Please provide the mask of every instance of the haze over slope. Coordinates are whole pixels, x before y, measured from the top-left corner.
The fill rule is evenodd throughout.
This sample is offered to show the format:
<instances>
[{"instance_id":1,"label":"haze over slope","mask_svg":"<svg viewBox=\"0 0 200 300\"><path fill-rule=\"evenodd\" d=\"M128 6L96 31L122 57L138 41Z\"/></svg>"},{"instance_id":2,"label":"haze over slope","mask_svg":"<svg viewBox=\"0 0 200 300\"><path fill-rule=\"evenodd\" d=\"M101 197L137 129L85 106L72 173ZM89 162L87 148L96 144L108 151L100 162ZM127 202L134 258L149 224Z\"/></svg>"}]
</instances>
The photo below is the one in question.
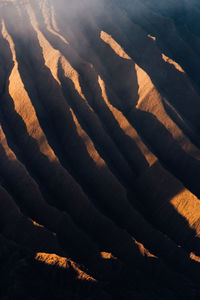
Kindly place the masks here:
<instances>
[{"instance_id":1,"label":"haze over slope","mask_svg":"<svg viewBox=\"0 0 200 300\"><path fill-rule=\"evenodd\" d=\"M200 247L200 141L200 57L200 6L196 0L165 1L151 0L81 0L23 0L0 0L0 245L1 273L5 276L1 284L4 288L0 293L1 299L16 299L20 296L24 299L134 299L199 299Z\"/></svg>"}]
</instances>

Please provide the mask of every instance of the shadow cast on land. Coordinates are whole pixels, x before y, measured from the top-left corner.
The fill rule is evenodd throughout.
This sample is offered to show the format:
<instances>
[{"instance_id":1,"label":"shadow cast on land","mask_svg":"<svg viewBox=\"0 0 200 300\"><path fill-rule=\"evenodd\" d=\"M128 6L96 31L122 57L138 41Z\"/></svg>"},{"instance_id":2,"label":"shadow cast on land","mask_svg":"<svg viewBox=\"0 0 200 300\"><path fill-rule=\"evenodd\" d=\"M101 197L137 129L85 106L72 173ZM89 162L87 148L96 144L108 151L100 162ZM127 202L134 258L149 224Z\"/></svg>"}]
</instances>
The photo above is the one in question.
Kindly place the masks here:
<instances>
[{"instance_id":1,"label":"shadow cast on land","mask_svg":"<svg viewBox=\"0 0 200 300\"><path fill-rule=\"evenodd\" d=\"M198 56L189 44L185 43L185 41L181 38L177 28L171 18L157 14L151 10L140 1L133 1L130 5L130 1L124 1L117 4L125 11L127 15L133 23L138 24L145 31L149 34L156 37L156 44L161 51L166 55L180 64L186 72L195 88L196 88L199 93L199 77L200 61ZM184 9L181 13L179 10L180 15L184 15ZM186 23L184 27L187 28ZM159 7L159 4L156 6Z\"/></svg>"},{"instance_id":2,"label":"shadow cast on land","mask_svg":"<svg viewBox=\"0 0 200 300\"><path fill-rule=\"evenodd\" d=\"M81 86L82 90L86 97L87 101L91 108L95 109L96 117L93 113L93 120L98 117L101 122L102 127L108 135L112 138L118 149L127 161L132 168L133 175L138 173L137 166L134 166L133 159L130 154L130 152L127 156L127 148L138 152L138 160L141 159L141 164L144 168L148 166L142 155L132 139L123 132L108 107L105 103L102 97L102 92L98 80L98 75L93 68L79 57L74 49L70 45L68 45L57 36L52 33L46 29L43 18L42 14L39 14L39 28L46 38L51 44L55 49L59 50L71 65L79 74L79 82ZM87 119L83 116L81 124L89 135L93 137L92 139L94 142L98 151L101 155L106 161L109 166L109 161L103 153L101 148L106 147L103 145L98 146L98 135L91 132L92 128L86 126ZM73 86L73 92L72 93L76 94L76 98L80 97L76 102L70 101L71 96L66 88L65 97L72 109L77 111L78 104L75 104L79 101L82 104L79 106L84 106L83 100L77 92ZM125 179L122 177L120 178L125 184L129 182L131 185L132 178L128 179L124 174ZM112 166L110 166L115 175L116 173L112 168ZM104 117L106 118L107 122L105 122ZM130 173L130 171L126 171L126 173ZM91 110L89 115L92 115ZM68 83L71 82L69 78ZM118 165L120 162L118 158ZM33 4L37 7L36 3ZM68 87L71 91L72 88ZM112 157L114 152L112 151ZM81 122L81 117L79 119ZM63 75L59 77L63 77Z\"/></svg>"},{"instance_id":3,"label":"shadow cast on land","mask_svg":"<svg viewBox=\"0 0 200 300\"><path fill-rule=\"evenodd\" d=\"M139 133L143 140L148 146L157 156L160 160L165 168L178 178L194 193L199 197L198 176L196 176L199 172L199 162L183 151L168 131L152 114L134 109L134 103L128 103L128 109L125 101L124 100L125 96L123 95L121 103L113 103L113 99L109 98L110 103L121 111L133 126ZM87 27L87 36L90 40L90 44L94 47L94 51L105 64L105 57L108 57L109 63L107 67L108 72L111 70L112 66L121 65L123 60L115 54L113 50L102 44L102 41L98 41L100 34L100 30L96 32L88 32L88 25ZM169 202L172 197L180 192L182 187L173 185L174 191L170 189L170 194L165 195L168 200L163 200L164 204L168 201L168 206L167 210L174 216L172 220L177 219L174 215L180 216L180 221L182 218L182 228L183 233L188 226L187 220L179 215ZM109 82L105 75L98 68L91 56L84 54L85 59L94 65L95 70L100 73L106 84L107 89L114 89L110 85L111 79ZM196 247L194 244L192 250L198 253L199 251L198 241L196 239ZM97 110L92 102L89 102L92 107L99 114ZM185 246L188 250L190 247L189 242L186 242ZM129 66L127 63L127 74L130 74ZM195 237L195 232L191 229L192 236ZM136 73L133 66L133 73L135 73L134 77L136 78ZM186 174L185 169L189 170L189 174ZM147 208L146 210L146 217L148 218ZM173 235L173 230L171 230L171 234ZM104 49L99 49L100 46ZM92 35L92 41L90 38ZM152 130L154 133L152 136ZM145 210L145 204L144 207L144 212ZM87 94L86 97L88 101ZM154 168L155 173L156 168ZM165 173L166 177L167 173Z\"/></svg>"},{"instance_id":4,"label":"shadow cast on land","mask_svg":"<svg viewBox=\"0 0 200 300\"><path fill-rule=\"evenodd\" d=\"M13 101L6 88L4 97L1 103L1 122L9 144L18 157L30 171L34 178L36 178L39 185L45 186L48 191L50 190L54 199L57 199L52 204L59 207L59 196L68 201L69 209L76 221L97 240L101 247L117 254L127 260L124 254L128 254L129 260L135 261L134 255L140 256L139 249L134 248L132 238L119 229L109 220L95 210L90 202L86 202L86 198L79 199L75 197L76 200L74 204L69 193L70 185L67 186L65 181L65 192L62 190L60 185L55 186L57 179L54 172L57 164L51 163L48 160L40 151L36 140L29 135L25 124L21 116L19 116L15 110ZM74 257L79 261L86 264L89 268L97 277L103 275L106 279L109 275L108 272L112 274L114 281L115 277L112 269L113 267L112 260L107 262L99 257L96 246L86 236L86 234L76 227L70 219L70 217L65 214L60 225L64 226L56 230L57 237L69 256ZM3 59L10 61L12 58L8 48ZM12 68L7 70L7 82ZM134 270L132 276L136 273L137 277L140 271ZM66 202L60 205L66 208ZM144 268L148 262L145 259L145 264L143 263ZM79 186L75 186L74 194ZM82 212L78 211L80 206ZM50 177L54 179L53 183ZM14 132L11 128L15 128ZM118 239L120 239L121 247ZM141 264L143 259L141 256ZM120 263L116 265L121 266ZM71 212L73 211L76 216ZM102 235L102 231L105 233Z\"/></svg>"},{"instance_id":5,"label":"shadow cast on land","mask_svg":"<svg viewBox=\"0 0 200 300\"><path fill-rule=\"evenodd\" d=\"M26 127L22 118L16 113L12 99L9 95L8 90L6 90L4 100L1 104L2 118L2 124L10 146L19 155L17 155L27 167L33 175L35 177L41 176L41 170L48 172L52 167L53 163L50 163L40 152L37 141L28 135ZM83 203L78 199L76 208L69 208L77 215L72 217L75 218L79 225L90 233L93 238L99 239L99 244L105 246L107 242L108 249L114 252L128 263L130 261L135 262L135 257L132 256L133 251L137 258L137 250L132 247L131 241L131 237L126 235L124 232L114 226L112 222L107 219L96 211L89 202ZM173 244L169 242L169 245L162 235L154 230L152 234L153 235L155 234L155 239L158 237L158 244L155 240L152 248L151 245L152 240L148 243L152 249L153 247L156 252L156 246L161 247L157 249L161 257L166 258L166 260L170 262L170 254L163 254L162 251L170 245L175 252L180 253L180 260L187 263L187 266L191 265L191 270L189 267L188 272L192 272L193 268L197 269L195 263L190 262L188 255ZM26 89L38 114L38 119L41 121L39 113L36 107L35 100L32 96L29 85L26 78L27 73L23 69L22 61L20 57L20 51L26 49L28 56L31 60L36 57L21 43L18 43L16 36L13 33L13 37L16 47L16 52L19 65L19 70ZM44 78L42 82L45 89L49 86L49 82L53 84L53 78L47 69L44 65L44 61L40 48L37 48L37 54L38 58L42 63L42 69L44 69ZM38 184L41 182L47 189L52 191L51 182L46 176L42 179L38 180ZM39 70L37 70L37 66L34 66L34 59L31 65L35 80L32 79L38 89L37 76L39 76ZM84 206L83 213L88 212L84 215L78 214L74 211L79 205ZM39 166L36 159L33 161L28 155L32 156L33 150L36 155L43 164ZM47 103L49 99L48 94L41 92L39 99L41 99ZM136 225L145 223L138 217L139 218L131 221ZM34 42L34 50L38 42L34 34L32 32L30 40L34 36L32 43ZM91 253L86 248L86 257L93 255L94 246L91 246ZM60 192L58 186L54 189L53 196L56 197ZM51 108L46 106L47 110L47 120L53 120L48 118L48 114L52 113ZM20 137L15 131L11 131L11 128L18 128L21 133ZM57 120L59 116L55 114L53 117L54 125ZM62 196L62 199L68 196L67 188ZM75 235L73 226L69 228L69 238L71 228L73 229L71 235ZM141 229L143 235L146 228L139 227L139 232ZM106 237L101 237L103 231L104 236L109 230L109 235ZM73 205L70 198L68 201L68 206ZM6 23L8 30L12 32L11 27ZM172 264L177 262L176 261L175 257L173 257ZM9 76L11 70L9 70L7 76L7 81ZM114 232L113 238L109 241L105 239L111 238ZM76 253L77 250L75 245L73 249ZM58 129L62 129L63 122ZM65 245L66 243L63 237L62 241ZM161 245L164 238L165 245ZM151 240L152 236L147 237L147 239ZM143 259L140 260L141 264L144 263ZM70 222L64 222L69 226ZM8 59L7 54L6 55L8 62L11 57ZM66 123L65 125L64 129L67 129ZM17 144L18 148L15 148L15 144ZM71 237L70 241L73 241L73 237ZM33 171L37 172L35 176ZM61 205L65 205L67 203L62 203ZM36 166L38 166L38 170L36 170ZM134 216L138 216L136 212ZM98 220L94 219L98 216ZM71 247L69 243L67 247ZM127 252L129 254L126 258ZM145 262L147 265L147 258ZM54 176L53 168L52 173ZM63 112L67 114L67 111ZM14 145L12 141L15 141ZM57 205L57 202L53 204ZM139 236L141 237L140 231ZM55 99L49 101L54 101Z\"/></svg>"},{"instance_id":6,"label":"shadow cast on land","mask_svg":"<svg viewBox=\"0 0 200 300\"><path fill-rule=\"evenodd\" d=\"M120 11L113 9L109 11L109 18L100 19L98 24L101 29L111 34L114 39L122 46L125 51L149 76L157 89L162 96L168 100L171 105L175 107L175 108L187 122L192 129L199 133L199 124L198 109L193 109L199 107L199 98L191 88L186 81L183 74L174 68L174 66L167 63L163 60L160 50L152 39L147 36L147 33L138 26L126 18L124 16ZM110 26L111 20L118 26ZM185 100L183 106L182 103L183 99Z\"/></svg>"}]
</instances>

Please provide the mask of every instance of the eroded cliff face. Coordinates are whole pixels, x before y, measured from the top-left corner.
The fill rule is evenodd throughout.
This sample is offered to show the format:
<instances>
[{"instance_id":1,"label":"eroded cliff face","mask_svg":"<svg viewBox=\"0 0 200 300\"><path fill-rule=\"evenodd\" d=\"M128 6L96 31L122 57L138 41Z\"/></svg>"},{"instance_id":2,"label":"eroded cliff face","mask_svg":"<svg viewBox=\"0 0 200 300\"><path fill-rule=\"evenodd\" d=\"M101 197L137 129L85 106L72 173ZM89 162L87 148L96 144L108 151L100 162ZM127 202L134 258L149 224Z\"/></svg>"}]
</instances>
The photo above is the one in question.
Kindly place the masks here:
<instances>
[{"instance_id":1,"label":"eroded cliff face","mask_svg":"<svg viewBox=\"0 0 200 300\"><path fill-rule=\"evenodd\" d=\"M0 0L0 249L0 271L2 277L0 297L6 299L89 299L199 299L200 249L200 148L200 5L197 1L181 0L177 1L139 0L81 0L25 0Z\"/></svg>"}]
</instances>

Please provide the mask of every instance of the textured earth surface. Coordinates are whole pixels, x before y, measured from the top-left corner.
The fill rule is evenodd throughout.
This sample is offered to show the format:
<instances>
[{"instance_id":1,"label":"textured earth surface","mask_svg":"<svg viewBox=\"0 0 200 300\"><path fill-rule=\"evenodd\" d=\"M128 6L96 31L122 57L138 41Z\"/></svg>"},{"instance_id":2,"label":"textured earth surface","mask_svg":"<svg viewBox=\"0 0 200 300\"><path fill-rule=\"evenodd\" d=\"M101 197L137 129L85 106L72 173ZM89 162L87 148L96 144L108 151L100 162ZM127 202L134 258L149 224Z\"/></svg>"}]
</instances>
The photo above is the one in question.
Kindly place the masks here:
<instances>
[{"instance_id":1,"label":"textured earth surface","mask_svg":"<svg viewBox=\"0 0 200 300\"><path fill-rule=\"evenodd\" d=\"M0 0L0 270L1 274L0 289L0 299L67 299L78 300L117 299L122 300L143 299L162 300L171 299L200 299L200 90L200 5L198 0L47 0Z\"/></svg>"}]
</instances>

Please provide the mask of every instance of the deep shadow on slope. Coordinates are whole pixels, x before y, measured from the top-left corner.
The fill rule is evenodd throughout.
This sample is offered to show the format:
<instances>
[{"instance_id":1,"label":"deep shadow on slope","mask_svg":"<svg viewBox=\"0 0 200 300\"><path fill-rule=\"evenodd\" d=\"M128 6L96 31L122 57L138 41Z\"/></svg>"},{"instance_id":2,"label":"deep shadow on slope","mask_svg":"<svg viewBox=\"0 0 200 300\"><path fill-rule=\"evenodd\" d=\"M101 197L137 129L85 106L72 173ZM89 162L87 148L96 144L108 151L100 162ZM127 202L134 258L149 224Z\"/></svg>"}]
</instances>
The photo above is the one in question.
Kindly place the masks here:
<instances>
[{"instance_id":1,"label":"deep shadow on slope","mask_svg":"<svg viewBox=\"0 0 200 300\"><path fill-rule=\"evenodd\" d=\"M43 155L38 150L37 142L27 134L26 127L22 119L15 111L13 105L13 101L7 92L5 91L4 98L4 101L1 108L4 112L2 120L4 131L5 131L10 145L24 164L31 170L31 174L35 177L34 172L38 175L38 174L42 175L41 170L49 170L52 168ZM139 250L132 248L132 245L126 245L127 242L133 244L132 240L122 230L115 228L111 221L107 220L94 209L90 203L84 211L83 207L85 202L81 203L84 214L76 213L76 219L82 218L78 222L87 230L93 231L93 235L95 235L95 239L101 239L104 244L103 247L107 246L109 251L118 252L120 256L125 257L126 259L133 255L133 250L136 251L136 256L140 255ZM104 264L102 260L98 264L98 260L94 259L94 254L91 252L96 250L93 245L84 236L84 234L79 232L70 220L70 218L65 215L65 217L60 224L60 229L57 230L57 235L61 244L69 255L90 266L92 269L97 267L97 272L103 272ZM55 196L58 203L53 203L59 206L58 193L64 197L69 197L69 190L70 184L63 195L60 189L60 186L52 191ZM46 179L39 178L38 183L45 186L48 182L48 189L51 187L50 183ZM8 126L9 124L11 129L13 121L17 130L18 134L12 133ZM101 232L105 226L105 231L109 234L108 239L105 235L101 237ZM73 246L73 241L80 244L83 243L85 247ZM119 241L122 242L122 238L124 240L122 249L120 251L120 246ZM105 268L103 276L108 276L105 271L109 272L107 268ZM37 153L37 159L31 162L33 158ZM39 174L36 169L37 166L41 169ZM18 136L19 133L23 137L21 141ZM79 205L75 205L74 212L79 207ZM53 171L51 172L54 176L54 181L57 180ZM62 203L62 207L66 210L66 206ZM102 222L101 226L97 225L99 221ZM127 258L125 256L128 250L129 254ZM147 262L145 258L144 265L144 269ZM16 150L15 144L19 146ZM94 223L93 217L96 219ZM140 261L142 264L142 256ZM106 243L111 245L106 246ZM37 164L39 160L40 165ZM76 187L74 193L78 188ZM71 203L72 205L72 200L70 198ZM69 232L71 234L67 236ZM43 166L41 165L42 160ZM84 198L81 199L85 201ZM68 203L70 205L69 200Z\"/></svg>"},{"instance_id":2,"label":"deep shadow on slope","mask_svg":"<svg viewBox=\"0 0 200 300\"><path fill-rule=\"evenodd\" d=\"M199 91L199 76L200 62L199 58L190 46L181 39L179 34L176 30L176 27L171 19L154 13L139 1L136 0L132 1L126 0L122 2L118 1L118 5L122 7L126 12L132 21L132 22L137 24L141 26L146 32L156 37L156 43L163 52L181 65L191 79L194 85Z\"/></svg>"},{"instance_id":3,"label":"deep shadow on slope","mask_svg":"<svg viewBox=\"0 0 200 300\"><path fill-rule=\"evenodd\" d=\"M159 122L153 115L151 116L147 112L137 111L135 109L135 104L137 103L137 99L133 99L132 103L130 103L128 109L125 102L122 100L120 104L112 102L112 98L111 102L116 108L122 111L125 116L141 135L156 155L174 175L178 178L195 194L199 196L198 174L199 170L199 162L191 157L180 148L171 135ZM153 73L152 62L147 60L148 56L145 52L140 58L138 53L134 51L135 43L131 48L130 44L124 44L125 40L122 40L122 35L120 36L117 31L112 31L112 26L107 27L105 25L101 28L105 28L106 32L110 32L116 39L127 51L127 52L136 62L140 59L140 65L143 64L143 69L148 73L154 84L155 82L153 77L161 75L157 79L160 85L162 74ZM150 136L150 133L145 133L146 137L145 138L141 131L149 130L156 134L154 138ZM150 52L151 47L148 48L153 42L144 37L146 41L146 48ZM155 62L156 67L161 61L159 51ZM193 106L190 102L190 110L194 112L197 105L197 98L195 101L196 105ZM170 67L171 71L168 77L169 80L175 71L174 67ZM172 95L174 85L168 88L168 92ZM111 55L110 60L109 69L115 64L111 60ZM138 29L138 33L140 33L140 39L143 39L142 31ZM174 92L175 97L180 97L179 93ZM151 68L151 73L146 70L149 67ZM165 98L170 102L171 96ZM154 139L154 142L150 142L150 138ZM182 165L183 160L187 166ZM182 97L178 100L182 103ZM185 168L185 166L188 172L184 172ZM155 84L159 91L158 84ZM185 113L187 110L184 104ZM197 109L195 113L199 113ZM106 51L103 56L106 56ZM117 85L120 85L119 81ZM153 131L152 128L156 128ZM127 35L126 31L124 34ZM123 92L126 93L125 89ZM145 120L143 125L143 120ZM144 128L139 129L140 127ZM167 87L165 87L166 91Z\"/></svg>"},{"instance_id":4,"label":"deep shadow on slope","mask_svg":"<svg viewBox=\"0 0 200 300\"><path fill-rule=\"evenodd\" d=\"M63 228L68 226L68 237L65 232L56 232L68 254L70 246L72 255L74 255L78 250L77 259L87 260L90 255L95 256L95 260L89 261L90 268L98 266L102 272L106 273L107 269L102 270L100 266L104 262L96 260L96 247L83 233L84 230L96 241L100 248L106 248L118 256L128 264L131 263L133 267L137 266L132 275L135 280L137 276L137 268L142 268L149 271L152 265L152 273L156 271L156 264L158 274L154 274L155 278L162 277L160 281L169 280L170 274L173 281L173 276L158 259L153 259L155 263L147 263L152 259L146 258L141 258L139 253L132 240L131 236L127 235L126 232L117 227L113 223L98 212L87 198L80 190L80 188L62 168L58 162L54 163L50 163L46 157L40 153L38 146L38 142L28 135L24 121L17 113L14 108L14 103L8 92L8 80L11 69L8 66L6 83L4 87L1 108L2 113L1 118L2 124L10 146L27 168L32 176L36 179L42 190L44 185L46 190L53 195L51 204L70 212L75 221L81 229L81 233L68 216L62 224ZM193 262L189 259L189 255L153 228L147 223L134 211L130 209L130 216L127 210L128 204L122 205L124 216L129 217L125 221L128 230L135 234L137 238L153 251L165 260L169 264L191 276L195 280L199 280L196 277L199 272L199 268L198 263ZM15 35L15 42L20 72L30 97L33 102L34 106L37 99L33 97L32 91L29 87L29 81L26 79L27 73L23 71L22 61L20 58L20 50L25 49L30 55L34 76L29 78L35 84L35 88L39 90L40 72L40 68L45 69L43 82L45 88L48 89L49 85L54 83L51 76L46 68L40 50L39 61L34 67L35 56L24 46L22 42L18 43L18 37ZM146 123L162 129L161 131L165 132L161 124L153 119L151 115L142 112L134 111L131 116L139 132L141 129L141 119ZM52 119L48 116L52 114L52 109L58 107L53 105L57 98L56 97L51 100L51 109L46 105L48 112L43 111L47 119L47 124L53 119L55 127L56 120L59 116L55 114ZM62 179L62 188L60 191L59 181L55 175L58 169L69 181L65 188L63 187L68 181ZM70 183L79 191L76 195L70 194L68 190ZM48 101L47 93L40 90L39 100ZM81 238L82 245L87 241L88 248L77 249L81 243L77 246L76 242ZM7 62L12 60L9 50L4 57ZM82 86L87 95L88 85L82 82ZM59 133L62 128L62 121L59 128L57 126L57 132ZM71 241L75 243L74 247L66 242ZM74 95L73 87L70 82L71 93ZM70 196L73 196L76 200L73 204ZM81 206L81 213L76 211L79 206ZM57 142L54 135L54 141L53 148ZM44 174L48 170L52 174ZM165 140L169 133L165 133ZM37 46L37 37L34 40ZM9 22L6 24L10 30ZM164 269L167 273L162 275ZM26 70L30 71L30 65ZM148 131L144 135L145 139L148 132ZM41 122L41 115L38 116ZM170 282L165 283L171 286ZM130 113L126 109L126 114ZM82 255L87 255L83 259ZM81 198L76 199L77 195ZM20 131L21 135L17 136ZM59 87L56 91L60 91ZM125 115L125 110L122 109Z\"/></svg>"},{"instance_id":5,"label":"deep shadow on slope","mask_svg":"<svg viewBox=\"0 0 200 300\"><path fill-rule=\"evenodd\" d=\"M159 121L154 117L147 113L136 110L137 118L134 116L129 120L135 128L135 120L137 120L137 129L139 133L142 127L144 131L147 130L152 131L156 134L153 141L147 143L152 150L156 153L158 157L169 157L169 161L166 161L164 165L166 168L171 170L174 175L181 178L184 183L184 178L185 172L183 172L185 166L183 165L179 174L179 169L176 165L177 157L184 154L184 158L181 156L178 163L182 165L182 160L188 162L190 169L190 164L194 168L199 164L182 150L176 143L173 138ZM165 203L166 214L171 216L175 221L174 228L179 228L177 232L170 228L166 228L166 223L163 230L163 231L170 234L176 241L177 237L176 234L178 233L178 242L183 243L187 249L189 249L198 253L199 245L198 238L196 241L196 245L191 246L191 240L185 241L182 234L179 233L180 227L176 225L180 223L182 228L181 232L183 233L188 226L187 221L179 215L169 202L171 198L172 198L181 191L182 187L174 180L173 190L171 185L167 194L163 190L162 199L160 205L161 207ZM119 66L120 70L123 68L123 60L116 55L114 51L105 46L100 39L100 32L96 32L92 28L89 32L87 29L87 36L95 50L94 52L102 58L102 63L107 67L107 71L111 73L113 79L117 77L114 76L115 70L115 65ZM126 102L126 91L123 85L121 88L121 83L118 79L117 85L118 89L115 89L118 95L120 89L123 97L119 97L121 101L120 103L113 102L113 98L109 97L110 102L118 109L122 111L126 117L134 107L137 103L138 96L136 94L130 102L131 93L130 92L129 103ZM146 218L151 219L151 222L155 223L157 222L150 217L148 217L149 211L153 209L154 205L150 208L152 201L158 201L158 199L154 199L149 195L148 200L140 195L140 189L136 194L142 203L138 206L141 210L143 206L143 213L145 213ZM62 75L59 80L64 83L63 85L66 90L65 94L69 96L69 92L72 88L69 79L62 80ZM196 186L198 189L198 176L195 177L192 169L189 177L192 187L195 183L193 179L197 179ZM107 90L115 88L111 86L111 81L106 77L105 73L101 73L106 83ZM161 144L164 148L166 144L167 148L161 151L154 151L154 143L155 141L155 146ZM94 64L94 68L98 70L98 65L96 65L94 60L91 55L85 56L85 58ZM132 68L133 78L137 80L133 62L132 62ZM194 230L188 230L189 236L194 238L195 234ZM149 172L158 172L157 175L159 181L160 179L160 174L155 167ZM98 111L93 103L89 102L92 107L99 116ZM127 63L127 77L130 73L130 65ZM161 175L166 177L166 183L168 181L167 176L168 178L167 172ZM175 165L172 170L170 167L174 159ZM102 118L102 122L106 123L107 118ZM147 142L147 138L143 135L144 142ZM75 105L72 99L71 103L74 108ZM154 123L150 122L150 118L154 120ZM160 138L160 130L163 134ZM149 132L149 139L152 134ZM135 160L139 159L136 155ZM133 204L138 205L132 200ZM159 210L159 203L157 203L158 207ZM114 71L112 68L114 65ZM154 175L156 179L156 173ZM101 47L104 49L99 49ZM126 60L124 62L126 65Z\"/></svg>"},{"instance_id":6,"label":"deep shadow on slope","mask_svg":"<svg viewBox=\"0 0 200 300\"><path fill-rule=\"evenodd\" d=\"M199 124L198 112L199 102L199 98L184 79L181 73L174 69L174 67L163 61L160 51L156 46L154 41L150 38L147 35L141 28L133 23L120 11L113 6L110 7L114 9L109 9L109 17L99 20L99 27L106 32L111 34L112 37L122 46L125 51L149 76L160 94L164 96L177 110L185 119L192 128L198 132ZM185 101L183 106L182 104L183 98ZM184 80L184 86L182 83ZM193 109L195 106L197 109Z\"/></svg>"},{"instance_id":7,"label":"deep shadow on slope","mask_svg":"<svg viewBox=\"0 0 200 300\"><path fill-rule=\"evenodd\" d=\"M134 231L139 238L140 241L141 237L143 241L144 238L148 240L146 240L147 246L151 248L152 247L151 242L152 244L152 240L150 243L149 239L145 233L145 235L141 236L143 235L139 232L137 231L136 233L135 231L134 225L129 223L130 221L128 218L128 224L126 226L128 225L131 230L133 230L134 228ZM157 251L158 247L157 249L159 243L157 241L153 247L154 250L152 251ZM155 232L156 236L157 234L158 239L162 238L162 234L161 236L159 232ZM143 223L145 221L141 220L140 221L141 223L142 221L142 224L140 228L140 231L143 226ZM159 252L162 257L163 253L161 249L160 248ZM132 210L132 214L135 215L135 211L134 214ZM138 220L139 222L139 218ZM166 255L165 253L164 255ZM145 236L146 235L146 238Z\"/></svg>"},{"instance_id":8,"label":"deep shadow on slope","mask_svg":"<svg viewBox=\"0 0 200 300\"><path fill-rule=\"evenodd\" d=\"M91 297L95 297L95 299L103 299L107 300L112 299L106 291L107 287L94 281L83 280L79 279L79 274L70 261L66 261L66 268L56 265L56 258L52 257L54 260L50 266L48 263L49 255L46 255L46 259L42 262L35 258L36 254L33 252L0 236L0 260L1 262L0 273L3 274L0 285L0 296L3 300L4 298L13 299L42 299L46 298L51 299L61 299L61 297L70 297L70 299L80 299L83 295L88 299Z\"/></svg>"}]
</instances>

